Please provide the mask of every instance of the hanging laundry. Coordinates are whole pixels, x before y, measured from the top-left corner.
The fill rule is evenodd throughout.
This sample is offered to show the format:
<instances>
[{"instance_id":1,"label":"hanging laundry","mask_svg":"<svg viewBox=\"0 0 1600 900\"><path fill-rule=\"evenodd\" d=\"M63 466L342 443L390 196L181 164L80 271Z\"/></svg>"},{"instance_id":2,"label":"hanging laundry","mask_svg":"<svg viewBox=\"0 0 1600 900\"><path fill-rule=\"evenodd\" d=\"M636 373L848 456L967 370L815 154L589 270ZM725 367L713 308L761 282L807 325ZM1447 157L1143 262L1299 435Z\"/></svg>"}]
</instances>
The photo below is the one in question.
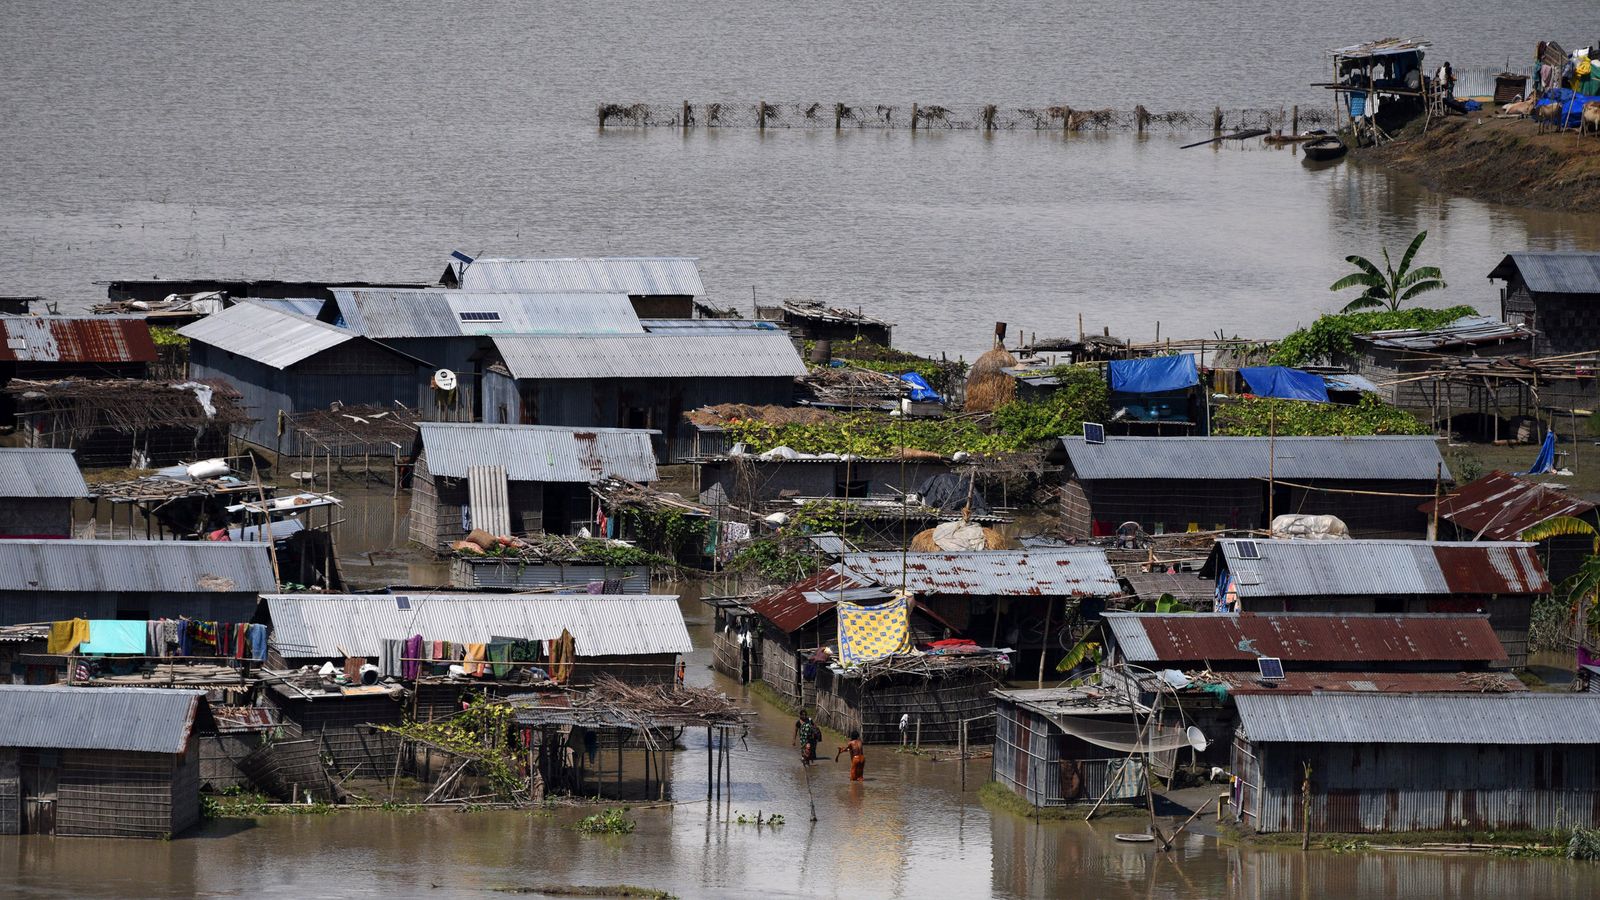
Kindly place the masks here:
<instances>
[{"instance_id":1,"label":"hanging laundry","mask_svg":"<svg viewBox=\"0 0 1600 900\"><path fill-rule=\"evenodd\" d=\"M486 659L487 644L481 643L467 643L466 647L464 667L467 675L480 678L485 672L485 667L481 661Z\"/></svg>"},{"instance_id":2,"label":"hanging laundry","mask_svg":"<svg viewBox=\"0 0 1600 900\"><path fill-rule=\"evenodd\" d=\"M491 667L491 672L496 679L504 679L509 675L513 667L508 664L511 659L511 642L491 642L488 646L487 658L494 663Z\"/></svg>"},{"instance_id":3,"label":"hanging laundry","mask_svg":"<svg viewBox=\"0 0 1600 900\"><path fill-rule=\"evenodd\" d=\"M87 619L75 619L60 621L51 624L47 640L47 654L70 654L91 637Z\"/></svg>"},{"instance_id":4,"label":"hanging laundry","mask_svg":"<svg viewBox=\"0 0 1600 900\"><path fill-rule=\"evenodd\" d=\"M78 647L78 652L88 654L146 654L147 629L144 621L100 620L90 620L88 624L89 638Z\"/></svg>"},{"instance_id":5,"label":"hanging laundry","mask_svg":"<svg viewBox=\"0 0 1600 900\"><path fill-rule=\"evenodd\" d=\"M404 661L402 665L403 677L407 680L415 680L420 672L424 641L421 635L415 635L406 640Z\"/></svg>"},{"instance_id":6,"label":"hanging laundry","mask_svg":"<svg viewBox=\"0 0 1600 900\"><path fill-rule=\"evenodd\" d=\"M912 652L909 622L909 605L906 596L900 596L889 602L872 606L861 606L844 602L836 604L838 618L840 659L846 666Z\"/></svg>"},{"instance_id":7,"label":"hanging laundry","mask_svg":"<svg viewBox=\"0 0 1600 900\"><path fill-rule=\"evenodd\" d=\"M267 660L268 642L268 626L261 624L251 624L249 628L249 638L252 658L259 661Z\"/></svg>"}]
</instances>

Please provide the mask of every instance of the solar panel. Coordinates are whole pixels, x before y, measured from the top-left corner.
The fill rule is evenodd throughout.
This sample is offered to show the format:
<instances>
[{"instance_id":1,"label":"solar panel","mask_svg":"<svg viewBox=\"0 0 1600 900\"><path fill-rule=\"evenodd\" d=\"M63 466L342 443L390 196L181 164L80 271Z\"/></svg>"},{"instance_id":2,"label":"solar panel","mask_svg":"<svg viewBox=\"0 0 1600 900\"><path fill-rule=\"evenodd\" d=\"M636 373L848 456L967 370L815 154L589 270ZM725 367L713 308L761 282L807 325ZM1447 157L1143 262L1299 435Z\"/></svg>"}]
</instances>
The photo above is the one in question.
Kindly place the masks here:
<instances>
[{"instance_id":1,"label":"solar panel","mask_svg":"<svg viewBox=\"0 0 1600 900\"><path fill-rule=\"evenodd\" d=\"M1258 657L1258 665L1261 679L1265 681L1280 681L1285 679L1284 669L1280 658L1270 657Z\"/></svg>"},{"instance_id":2,"label":"solar panel","mask_svg":"<svg viewBox=\"0 0 1600 900\"><path fill-rule=\"evenodd\" d=\"M394 597L397 610L406 611L411 609L410 601L408 596L401 595Z\"/></svg>"},{"instance_id":3,"label":"solar panel","mask_svg":"<svg viewBox=\"0 0 1600 900\"><path fill-rule=\"evenodd\" d=\"M459 320L465 322L497 322L501 321L501 314L497 311L461 311L458 315Z\"/></svg>"},{"instance_id":4,"label":"solar panel","mask_svg":"<svg viewBox=\"0 0 1600 900\"><path fill-rule=\"evenodd\" d=\"M1082 426L1085 442L1087 444L1102 444L1106 443L1106 437L1104 425L1098 423L1084 422Z\"/></svg>"},{"instance_id":5,"label":"solar panel","mask_svg":"<svg viewBox=\"0 0 1600 900\"><path fill-rule=\"evenodd\" d=\"M1240 540L1235 545L1239 559L1250 559L1252 560L1261 559L1257 542L1250 540Z\"/></svg>"}]
</instances>

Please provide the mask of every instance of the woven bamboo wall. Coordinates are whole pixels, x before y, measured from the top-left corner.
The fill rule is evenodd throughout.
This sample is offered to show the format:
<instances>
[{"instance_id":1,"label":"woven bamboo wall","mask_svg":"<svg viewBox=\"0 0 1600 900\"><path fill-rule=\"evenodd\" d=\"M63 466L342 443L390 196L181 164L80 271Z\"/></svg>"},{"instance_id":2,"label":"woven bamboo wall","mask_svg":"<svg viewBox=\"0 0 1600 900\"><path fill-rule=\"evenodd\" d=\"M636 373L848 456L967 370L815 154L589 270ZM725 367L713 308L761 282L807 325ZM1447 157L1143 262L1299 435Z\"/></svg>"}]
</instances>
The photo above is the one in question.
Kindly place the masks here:
<instances>
[{"instance_id":1,"label":"woven bamboo wall","mask_svg":"<svg viewBox=\"0 0 1600 900\"><path fill-rule=\"evenodd\" d=\"M12 748L0 748L0 835L12 835L20 833L20 776L16 750Z\"/></svg>"},{"instance_id":2,"label":"woven bamboo wall","mask_svg":"<svg viewBox=\"0 0 1600 900\"><path fill-rule=\"evenodd\" d=\"M177 763L173 755L109 751L61 750L56 813L56 835L163 838L178 832L198 819L198 755L191 753L186 763Z\"/></svg>"}]
</instances>

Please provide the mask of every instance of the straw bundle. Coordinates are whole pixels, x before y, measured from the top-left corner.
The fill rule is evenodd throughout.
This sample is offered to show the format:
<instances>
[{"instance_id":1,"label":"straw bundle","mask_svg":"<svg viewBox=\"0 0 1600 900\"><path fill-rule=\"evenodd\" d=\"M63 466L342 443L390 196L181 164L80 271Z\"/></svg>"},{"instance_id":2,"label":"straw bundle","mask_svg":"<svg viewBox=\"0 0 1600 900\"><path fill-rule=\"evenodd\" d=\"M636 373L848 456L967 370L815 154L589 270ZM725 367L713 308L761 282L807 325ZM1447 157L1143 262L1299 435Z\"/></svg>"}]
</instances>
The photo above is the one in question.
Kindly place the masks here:
<instances>
[{"instance_id":1,"label":"straw bundle","mask_svg":"<svg viewBox=\"0 0 1600 900\"><path fill-rule=\"evenodd\" d=\"M981 355L974 363L967 377L965 410L969 412L990 412L1015 398L1016 380L1000 370L1016 365L1016 358L1002 347L997 347Z\"/></svg>"},{"instance_id":2,"label":"straw bundle","mask_svg":"<svg viewBox=\"0 0 1600 900\"><path fill-rule=\"evenodd\" d=\"M959 545L943 546L936 537L936 532L941 530L942 526L922 531L915 535L910 542L910 550L918 552L942 553L974 548ZM1012 542L999 532L993 529L969 524L962 528L963 533L970 529L976 529L981 532L983 543L982 549L991 550L1013 549Z\"/></svg>"}]
</instances>

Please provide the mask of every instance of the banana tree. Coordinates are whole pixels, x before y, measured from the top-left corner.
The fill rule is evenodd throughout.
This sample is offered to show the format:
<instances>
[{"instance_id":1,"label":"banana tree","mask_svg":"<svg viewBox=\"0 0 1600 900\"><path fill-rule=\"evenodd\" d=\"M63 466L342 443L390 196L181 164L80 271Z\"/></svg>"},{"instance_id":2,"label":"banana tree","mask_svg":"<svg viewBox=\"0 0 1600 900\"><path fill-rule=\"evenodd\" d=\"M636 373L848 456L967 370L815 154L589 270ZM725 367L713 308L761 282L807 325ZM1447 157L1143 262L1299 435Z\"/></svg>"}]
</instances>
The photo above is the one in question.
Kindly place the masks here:
<instances>
[{"instance_id":1,"label":"banana tree","mask_svg":"<svg viewBox=\"0 0 1600 900\"><path fill-rule=\"evenodd\" d=\"M1576 572L1557 587L1557 596L1567 599L1573 630L1571 637L1580 640L1587 635L1600 632L1600 531L1590 522L1571 516L1557 516L1524 530L1520 535L1521 540L1534 543L1561 536L1588 536L1591 540L1591 552Z\"/></svg>"}]
</instances>

